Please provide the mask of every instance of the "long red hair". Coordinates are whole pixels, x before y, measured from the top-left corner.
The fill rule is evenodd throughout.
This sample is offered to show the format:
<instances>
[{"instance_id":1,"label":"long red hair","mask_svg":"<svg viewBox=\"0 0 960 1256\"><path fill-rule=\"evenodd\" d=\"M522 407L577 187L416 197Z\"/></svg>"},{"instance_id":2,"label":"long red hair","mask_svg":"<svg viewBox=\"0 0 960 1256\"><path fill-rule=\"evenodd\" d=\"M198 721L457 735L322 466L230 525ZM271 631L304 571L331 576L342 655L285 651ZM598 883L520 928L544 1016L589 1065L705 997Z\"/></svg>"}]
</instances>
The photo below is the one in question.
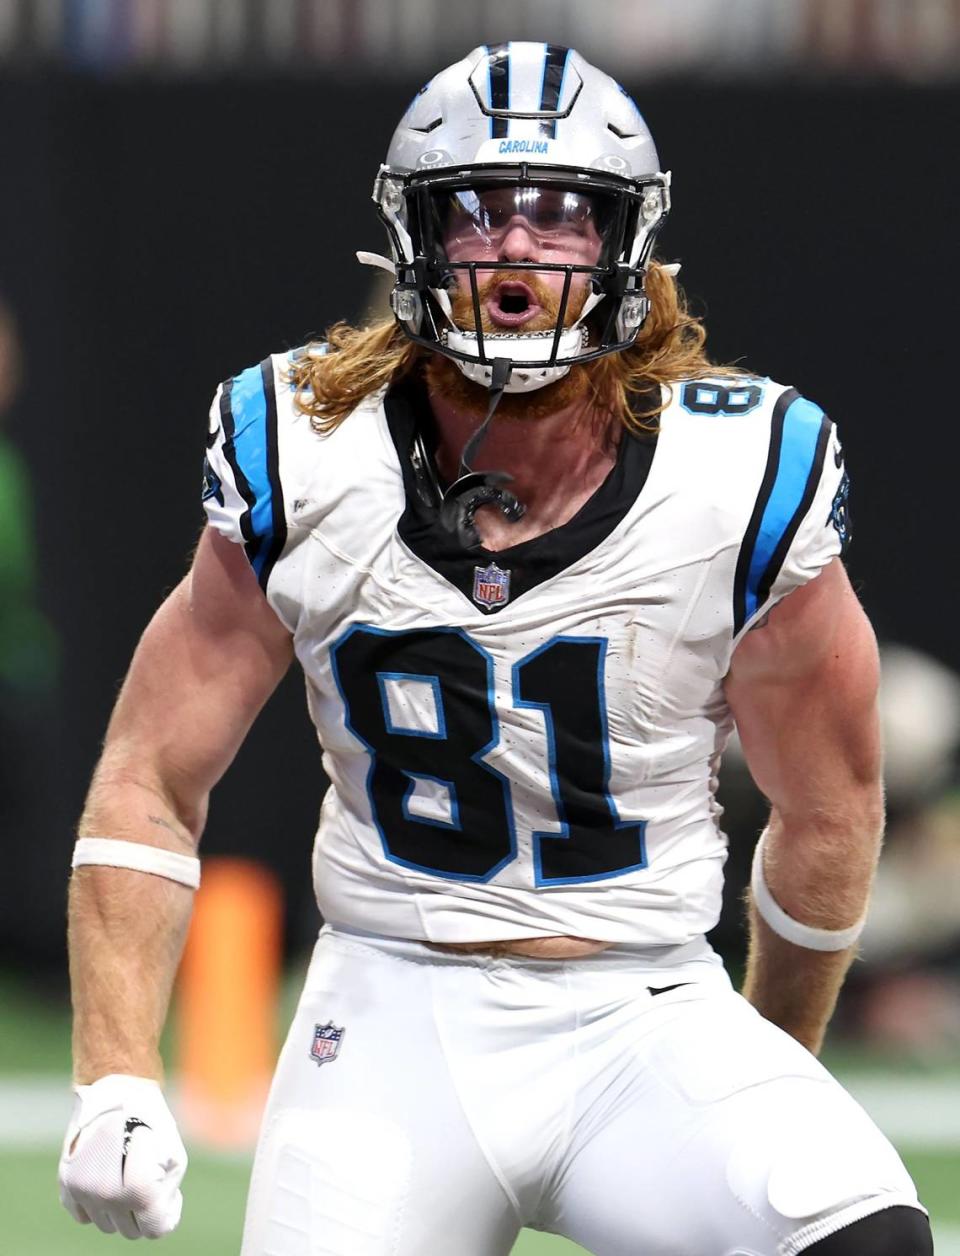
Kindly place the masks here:
<instances>
[{"instance_id":1,"label":"long red hair","mask_svg":"<svg viewBox=\"0 0 960 1256\"><path fill-rule=\"evenodd\" d=\"M586 373L590 398L596 407L632 429L652 430L663 407L656 385L671 384L684 379L743 373L711 362L705 350L706 331L701 319L690 313L683 292L670 272L654 261L648 269L645 286L652 308L635 342L629 349L605 356L582 368ZM295 359L290 368L298 408L310 417L314 429L321 433L333 430L367 397L418 369L430 351L409 341L392 318L360 328L341 321L328 330L325 351L317 344Z\"/></svg>"}]
</instances>

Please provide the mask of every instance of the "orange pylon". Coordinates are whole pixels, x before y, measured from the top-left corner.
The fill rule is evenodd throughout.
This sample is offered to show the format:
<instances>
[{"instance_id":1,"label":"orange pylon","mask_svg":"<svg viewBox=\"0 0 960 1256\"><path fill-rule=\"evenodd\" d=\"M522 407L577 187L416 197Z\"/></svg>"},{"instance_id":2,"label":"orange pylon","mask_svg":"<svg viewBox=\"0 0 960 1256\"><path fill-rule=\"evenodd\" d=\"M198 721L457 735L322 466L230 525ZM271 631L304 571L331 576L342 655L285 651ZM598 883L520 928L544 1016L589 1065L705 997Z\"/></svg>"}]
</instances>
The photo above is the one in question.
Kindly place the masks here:
<instances>
[{"instance_id":1,"label":"orange pylon","mask_svg":"<svg viewBox=\"0 0 960 1256\"><path fill-rule=\"evenodd\" d=\"M227 1150L248 1148L255 1139L277 1053L276 1024L282 945L282 893L276 876L260 864L247 859L214 857L204 860L202 879L178 980L176 1066L179 1077L179 1110L185 1130L197 1141Z\"/></svg>"}]
</instances>

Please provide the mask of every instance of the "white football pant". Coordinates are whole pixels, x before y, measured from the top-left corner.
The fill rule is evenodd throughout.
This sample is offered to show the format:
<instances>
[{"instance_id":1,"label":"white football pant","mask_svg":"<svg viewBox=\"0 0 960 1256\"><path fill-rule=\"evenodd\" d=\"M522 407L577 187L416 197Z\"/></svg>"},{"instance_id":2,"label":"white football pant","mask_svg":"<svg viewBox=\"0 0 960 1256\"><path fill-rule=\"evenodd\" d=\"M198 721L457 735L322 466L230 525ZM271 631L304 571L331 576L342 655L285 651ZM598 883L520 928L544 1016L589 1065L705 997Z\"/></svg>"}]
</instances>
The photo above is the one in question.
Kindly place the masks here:
<instances>
[{"instance_id":1,"label":"white football pant","mask_svg":"<svg viewBox=\"0 0 960 1256\"><path fill-rule=\"evenodd\" d=\"M706 943L658 953L617 946L594 958L563 962L447 955L427 946L326 928L321 934L271 1092L253 1174L241 1256L507 1256L522 1225L565 1235L599 1256L793 1256L844 1225L891 1205L919 1206L914 1185L893 1148L856 1103L806 1050L762 1018L736 993Z\"/></svg>"}]
</instances>

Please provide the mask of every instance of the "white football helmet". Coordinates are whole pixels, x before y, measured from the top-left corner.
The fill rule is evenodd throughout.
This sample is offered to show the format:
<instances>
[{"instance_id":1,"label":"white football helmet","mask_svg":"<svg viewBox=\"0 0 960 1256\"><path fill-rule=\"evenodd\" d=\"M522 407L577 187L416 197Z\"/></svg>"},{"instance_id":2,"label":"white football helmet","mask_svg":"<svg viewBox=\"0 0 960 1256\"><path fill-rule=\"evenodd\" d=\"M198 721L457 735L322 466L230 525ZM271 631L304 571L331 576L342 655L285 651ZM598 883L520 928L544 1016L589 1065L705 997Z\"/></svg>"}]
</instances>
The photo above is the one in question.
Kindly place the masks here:
<instances>
[{"instance_id":1,"label":"white football helmet","mask_svg":"<svg viewBox=\"0 0 960 1256\"><path fill-rule=\"evenodd\" d=\"M372 195L390 237L392 260L364 254L362 260L391 267L396 277L390 301L399 325L412 340L454 360L468 378L490 387L494 359L509 359L507 392L530 391L562 377L574 363L589 361L632 345L649 309L643 279L656 237L669 211L669 174L660 172L654 142L636 105L623 88L572 50L550 44L517 42L480 47L432 79L413 100L395 133ZM552 330L523 334L522 315L502 333L483 332L477 274L504 269L565 274L556 324ZM506 261L496 256L498 233L518 214L543 242L538 257L548 258L550 240L571 240L587 224L595 247L580 262ZM472 299L473 326L456 325L450 296L466 275ZM589 275L589 290L575 323L564 327L573 275ZM454 257L447 256L451 231L460 239ZM522 304L524 283L517 283L518 304ZM469 257L473 240L479 260Z\"/></svg>"}]
</instances>

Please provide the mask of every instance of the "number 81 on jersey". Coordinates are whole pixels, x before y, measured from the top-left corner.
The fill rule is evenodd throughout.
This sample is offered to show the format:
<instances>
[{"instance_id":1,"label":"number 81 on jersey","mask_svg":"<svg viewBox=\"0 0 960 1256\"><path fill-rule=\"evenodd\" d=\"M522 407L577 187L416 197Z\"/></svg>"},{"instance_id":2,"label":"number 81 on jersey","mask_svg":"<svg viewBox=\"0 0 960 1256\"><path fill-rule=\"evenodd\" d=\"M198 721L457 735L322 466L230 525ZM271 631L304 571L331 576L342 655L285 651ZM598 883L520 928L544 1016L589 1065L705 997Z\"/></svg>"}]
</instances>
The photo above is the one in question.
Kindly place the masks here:
<instances>
[{"instance_id":1,"label":"number 81 on jersey","mask_svg":"<svg viewBox=\"0 0 960 1256\"><path fill-rule=\"evenodd\" d=\"M501 740L494 701L492 657L459 628L395 631L354 624L331 649L332 672L345 708L346 725L371 755L366 790L387 858L413 869L453 880L489 881L517 856L517 841L508 779L483 759ZM601 880L645 867L644 822L622 823L608 789L610 769L604 686L606 638L557 636L513 666L513 705L542 711L546 732L549 778L561 832L533 832L534 875L538 885L567 884Z\"/></svg>"}]
</instances>

